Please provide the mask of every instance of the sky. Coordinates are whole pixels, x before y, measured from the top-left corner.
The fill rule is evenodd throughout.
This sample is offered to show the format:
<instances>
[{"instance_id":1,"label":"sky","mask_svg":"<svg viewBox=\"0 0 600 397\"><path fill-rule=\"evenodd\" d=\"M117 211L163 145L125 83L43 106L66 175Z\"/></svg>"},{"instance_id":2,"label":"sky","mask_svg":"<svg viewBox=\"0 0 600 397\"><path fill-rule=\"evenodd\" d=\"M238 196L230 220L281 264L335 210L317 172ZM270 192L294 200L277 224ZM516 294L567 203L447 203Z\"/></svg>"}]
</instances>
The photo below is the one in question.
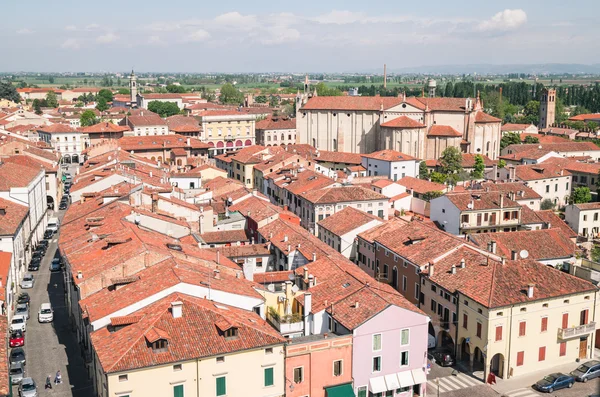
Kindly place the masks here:
<instances>
[{"instance_id":1,"label":"sky","mask_svg":"<svg viewBox=\"0 0 600 397\"><path fill-rule=\"evenodd\" d=\"M149 0L104 0L100 2L61 0L4 1L0 29L0 71L74 72L124 71L133 68L142 72L347 72L380 70L385 62L390 70L428 65L571 63L600 63L600 26L597 22L600 5L599 0L484 0L370 1L344 0L263 1Z\"/></svg>"}]
</instances>

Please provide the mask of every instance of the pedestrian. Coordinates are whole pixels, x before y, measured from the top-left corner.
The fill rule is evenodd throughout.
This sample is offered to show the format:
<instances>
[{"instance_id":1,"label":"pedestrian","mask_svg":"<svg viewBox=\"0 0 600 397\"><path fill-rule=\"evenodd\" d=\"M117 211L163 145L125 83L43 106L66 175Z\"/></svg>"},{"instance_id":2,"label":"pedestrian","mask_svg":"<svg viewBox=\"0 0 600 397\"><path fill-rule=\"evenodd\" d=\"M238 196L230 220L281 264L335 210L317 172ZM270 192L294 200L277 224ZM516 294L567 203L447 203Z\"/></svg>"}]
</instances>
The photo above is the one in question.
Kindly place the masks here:
<instances>
[{"instance_id":1,"label":"pedestrian","mask_svg":"<svg viewBox=\"0 0 600 397\"><path fill-rule=\"evenodd\" d=\"M45 388L46 389L52 389L52 386L51 375L48 375L46 379Z\"/></svg>"},{"instance_id":2,"label":"pedestrian","mask_svg":"<svg viewBox=\"0 0 600 397\"><path fill-rule=\"evenodd\" d=\"M60 370L58 370L55 377L55 384L57 384L62 383L62 379Z\"/></svg>"},{"instance_id":3,"label":"pedestrian","mask_svg":"<svg viewBox=\"0 0 600 397\"><path fill-rule=\"evenodd\" d=\"M496 377L494 373L492 372L490 372L488 376L487 383L491 384L489 385L496 384Z\"/></svg>"}]
</instances>

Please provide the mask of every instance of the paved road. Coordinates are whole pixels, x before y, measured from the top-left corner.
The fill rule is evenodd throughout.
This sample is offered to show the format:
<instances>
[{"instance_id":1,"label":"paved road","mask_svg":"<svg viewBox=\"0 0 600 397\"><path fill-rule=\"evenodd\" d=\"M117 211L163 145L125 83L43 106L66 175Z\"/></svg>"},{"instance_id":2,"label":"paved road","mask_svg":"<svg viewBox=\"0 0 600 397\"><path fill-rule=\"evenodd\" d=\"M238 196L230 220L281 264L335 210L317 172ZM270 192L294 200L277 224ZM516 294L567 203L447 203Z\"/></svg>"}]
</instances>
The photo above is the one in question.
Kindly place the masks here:
<instances>
[{"instance_id":1,"label":"paved road","mask_svg":"<svg viewBox=\"0 0 600 397\"><path fill-rule=\"evenodd\" d=\"M88 379L84 364L76 338L69 325L67 312L64 300L63 272L50 273L49 268L52 258L56 255L58 235L55 234L49 243L49 247L46 255L43 259L39 271L33 272L35 279L34 289L25 290L31 295L31 315L27 325L25 348L27 361L26 370L26 375L32 377L38 385L39 396L72 396L79 397L90 396L94 393L91 383ZM54 323L40 324L37 320L37 313L41 304L49 301L54 309ZM58 385L53 385L53 389L45 390L44 385L47 376L51 375L53 380L57 370L61 371L63 383ZM58 211L58 215L61 220L65 211ZM14 386L14 395L17 396L17 388Z\"/></svg>"}]
</instances>

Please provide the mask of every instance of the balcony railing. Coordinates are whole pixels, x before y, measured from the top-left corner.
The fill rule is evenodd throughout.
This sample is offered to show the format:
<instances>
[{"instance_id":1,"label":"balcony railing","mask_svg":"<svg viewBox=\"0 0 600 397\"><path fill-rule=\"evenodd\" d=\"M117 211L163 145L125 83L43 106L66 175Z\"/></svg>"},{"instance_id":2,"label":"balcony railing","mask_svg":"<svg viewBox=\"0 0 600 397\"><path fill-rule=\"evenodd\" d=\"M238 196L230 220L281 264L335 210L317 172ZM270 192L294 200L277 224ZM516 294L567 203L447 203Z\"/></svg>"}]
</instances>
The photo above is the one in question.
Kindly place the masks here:
<instances>
[{"instance_id":1,"label":"balcony railing","mask_svg":"<svg viewBox=\"0 0 600 397\"><path fill-rule=\"evenodd\" d=\"M590 323L582 325L576 327L566 328L558 328L558 338L563 340L578 337L584 336L590 333L595 332L596 328L596 322L590 322Z\"/></svg>"},{"instance_id":2,"label":"balcony railing","mask_svg":"<svg viewBox=\"0 0 600 397\"><path fill-rule=\"evenodd\" d=\"M303 331L304 322L301 314L296 313L289 315L285 315L281 316L274 310L270 309L267 315L267 319L278 329L280 333L285 334L301 332Z\"/></svg>"}]
</instances>

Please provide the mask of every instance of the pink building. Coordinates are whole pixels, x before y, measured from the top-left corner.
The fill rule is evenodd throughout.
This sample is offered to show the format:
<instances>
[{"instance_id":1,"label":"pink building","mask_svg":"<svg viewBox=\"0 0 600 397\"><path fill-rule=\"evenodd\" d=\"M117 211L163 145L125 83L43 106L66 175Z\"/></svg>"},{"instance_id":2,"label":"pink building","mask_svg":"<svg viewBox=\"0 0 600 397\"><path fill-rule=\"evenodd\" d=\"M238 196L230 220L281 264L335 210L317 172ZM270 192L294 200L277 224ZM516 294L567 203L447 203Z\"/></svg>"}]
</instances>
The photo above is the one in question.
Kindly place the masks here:
<instances>
[{"instance_id":1,"label":"pink building","mask_svg":"<svg viewBox=\"0 0 600 397\"><path fill-rule=\"evenodd\" d=\"M352 335L319 334L290 339L286 347L285 375L286 379L286 396L291 397L309 396L314 397L328 397L334 390L352 393Z\"/></svg>"}]
</instances>

